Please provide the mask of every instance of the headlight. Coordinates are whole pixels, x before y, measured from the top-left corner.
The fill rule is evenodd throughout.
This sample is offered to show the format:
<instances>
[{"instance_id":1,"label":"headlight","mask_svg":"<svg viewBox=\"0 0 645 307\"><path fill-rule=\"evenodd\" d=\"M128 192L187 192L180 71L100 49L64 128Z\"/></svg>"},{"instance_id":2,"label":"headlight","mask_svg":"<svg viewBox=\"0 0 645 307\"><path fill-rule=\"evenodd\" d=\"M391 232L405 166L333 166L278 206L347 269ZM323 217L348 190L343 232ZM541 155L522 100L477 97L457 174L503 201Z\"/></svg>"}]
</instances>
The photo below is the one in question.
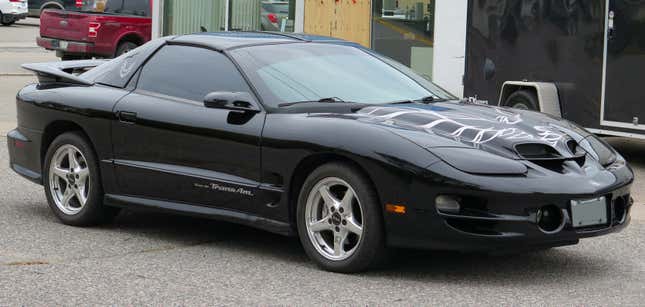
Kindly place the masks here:
<instances>
[{"instance_id":1,"label":"headlight","mask_svg":"<svg viewBox=\"0 0 645 307\"><path fill-rule=\"evenodd\" d=\"M617 159L617 154L610 145L603 140L594 135L590 135L578 143L588 153L602 165L606 167L614 163Z\"/></svg>"},{"instance_id":2,"label":"headlight","mask_svg":"<svg viewBox=\"0 0 645 307\"><path fill-rule=\"evenodd\" d=\"M480 150L468 148L455 148L446 147L442 148L430 148L431 152L435 154L445 162L455 168L468 173L490 175L519 175L524 174L528 171L525 165L517 161L491 154L487 152Z\"/></svg>"}]
</instances>

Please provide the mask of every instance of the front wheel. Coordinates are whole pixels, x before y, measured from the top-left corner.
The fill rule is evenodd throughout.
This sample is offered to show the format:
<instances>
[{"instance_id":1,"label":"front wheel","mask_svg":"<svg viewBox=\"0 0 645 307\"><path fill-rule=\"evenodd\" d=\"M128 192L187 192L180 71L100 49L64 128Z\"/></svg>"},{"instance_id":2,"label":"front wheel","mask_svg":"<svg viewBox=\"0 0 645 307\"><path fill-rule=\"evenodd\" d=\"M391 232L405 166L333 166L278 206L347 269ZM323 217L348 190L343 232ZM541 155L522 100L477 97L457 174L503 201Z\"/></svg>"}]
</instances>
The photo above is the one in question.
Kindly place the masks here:
<instances>
[{"instance_id":1,"label":"front wheel","mask_svg":"<svg viewBox=\"0 0 645 307\"><path fill-rule=\"evenodd\" d=\"M331 163L322 166L317 169L305 180L299 197L297 215L299 237L304 248L309 257L325 270L347 273L361 271L381 262L386 255L382 214L378 199L372 185L359 170L347 164Z\"/></svg>"},{"instance_id":2,"label":"front wheel","mask_svg":"<svg viewBox=\"0 0 645 307\"><path fill-rule=\"evenodd\" d=\"M98 224L116 215L118 209L102 206L103 193L97 160L92 148L84 136L76 132L69 132L58 136L49 147L46 155L43 181L48 202L51 209L59 219L65 224L76 226L86 226Z\"/></svg>"}]
</instances>

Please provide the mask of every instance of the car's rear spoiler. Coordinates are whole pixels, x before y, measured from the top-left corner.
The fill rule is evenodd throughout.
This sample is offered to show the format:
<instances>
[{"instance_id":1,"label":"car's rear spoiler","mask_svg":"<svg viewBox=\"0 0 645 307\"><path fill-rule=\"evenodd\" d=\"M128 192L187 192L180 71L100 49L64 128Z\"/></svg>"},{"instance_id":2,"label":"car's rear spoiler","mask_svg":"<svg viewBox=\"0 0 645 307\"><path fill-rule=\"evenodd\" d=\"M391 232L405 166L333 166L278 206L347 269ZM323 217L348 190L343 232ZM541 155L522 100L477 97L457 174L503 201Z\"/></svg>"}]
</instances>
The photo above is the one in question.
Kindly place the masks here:
<instances>
[{"instance_id":1,"label":"car's rear spoiler","mask_svg":"<svg viewBox=\"0 0 645 307\"><path fill-rule=\"evenodd\" d=\"M106 62L106 60L78 60L76 61L65 61L41 63L33 63L23 64L22 68L32 71L37 75L40 83L61 82L83 85L94 85L93 81L86 80L77 74L79 72L83 72Z\"/></svg>"}]
</instances>

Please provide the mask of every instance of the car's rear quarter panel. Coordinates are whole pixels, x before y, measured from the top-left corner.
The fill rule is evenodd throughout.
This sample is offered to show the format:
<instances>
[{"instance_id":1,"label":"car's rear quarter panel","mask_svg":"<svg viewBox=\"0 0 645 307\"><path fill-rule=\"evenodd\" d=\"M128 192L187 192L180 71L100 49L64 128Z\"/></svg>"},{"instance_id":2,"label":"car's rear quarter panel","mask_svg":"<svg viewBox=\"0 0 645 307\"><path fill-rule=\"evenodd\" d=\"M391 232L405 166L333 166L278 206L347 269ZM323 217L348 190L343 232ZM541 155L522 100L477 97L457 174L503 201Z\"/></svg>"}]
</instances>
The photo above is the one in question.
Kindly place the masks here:
<instances>
[{"instance_id":1,"label":"car's rear quarter panel","mask_svg":"<svg viewBox=\"0 0 645 307\"><path fill-rule=\"evenodd\" d=\"M128 93L124 90L102 86L61 86L50 85L46 86L33 84L26 87L17 94L17 110L18 126L17 131L28 138L29 142L22 148L10 148L15 151L12 155L15 161L11 162L27 168L34 173L42 174L43 157L47 149L47 142L51 140L53 127L63 127L77 126L88 137L94 148L99 160L111 159L112 153L110 129L111 122L115 117L112 110L118 100ZM112 175L111 164L107 163L101 163L101 168L106 190L111 190L109 183L114 182L105 177Z\"/></svg>"}]
</instances>

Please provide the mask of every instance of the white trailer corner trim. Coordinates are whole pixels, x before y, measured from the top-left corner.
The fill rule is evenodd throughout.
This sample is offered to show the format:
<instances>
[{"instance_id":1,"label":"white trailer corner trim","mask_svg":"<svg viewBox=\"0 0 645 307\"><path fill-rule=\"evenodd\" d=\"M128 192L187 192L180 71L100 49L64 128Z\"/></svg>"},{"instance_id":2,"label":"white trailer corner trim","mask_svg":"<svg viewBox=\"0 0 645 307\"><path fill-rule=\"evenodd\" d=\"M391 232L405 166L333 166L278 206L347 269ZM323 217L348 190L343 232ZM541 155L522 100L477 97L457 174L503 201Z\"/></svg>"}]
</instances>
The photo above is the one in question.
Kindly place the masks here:
<instances>
[{"instance_id":1,"label":"white trailer corner trim","mask_svg":"<svg viewBox=\"0 0 645 307\"><path fill-rule=\"evenodd\" d=\"M558 92L557 88L554 83L542 82L511 81L510 81L506 81L503 85L499 97L498 105L503 105L504 101L515 91L524 88L534 89L537 95L539 111L548 114L559 117L562 117Z\"/></svg>"}]
</instances>

